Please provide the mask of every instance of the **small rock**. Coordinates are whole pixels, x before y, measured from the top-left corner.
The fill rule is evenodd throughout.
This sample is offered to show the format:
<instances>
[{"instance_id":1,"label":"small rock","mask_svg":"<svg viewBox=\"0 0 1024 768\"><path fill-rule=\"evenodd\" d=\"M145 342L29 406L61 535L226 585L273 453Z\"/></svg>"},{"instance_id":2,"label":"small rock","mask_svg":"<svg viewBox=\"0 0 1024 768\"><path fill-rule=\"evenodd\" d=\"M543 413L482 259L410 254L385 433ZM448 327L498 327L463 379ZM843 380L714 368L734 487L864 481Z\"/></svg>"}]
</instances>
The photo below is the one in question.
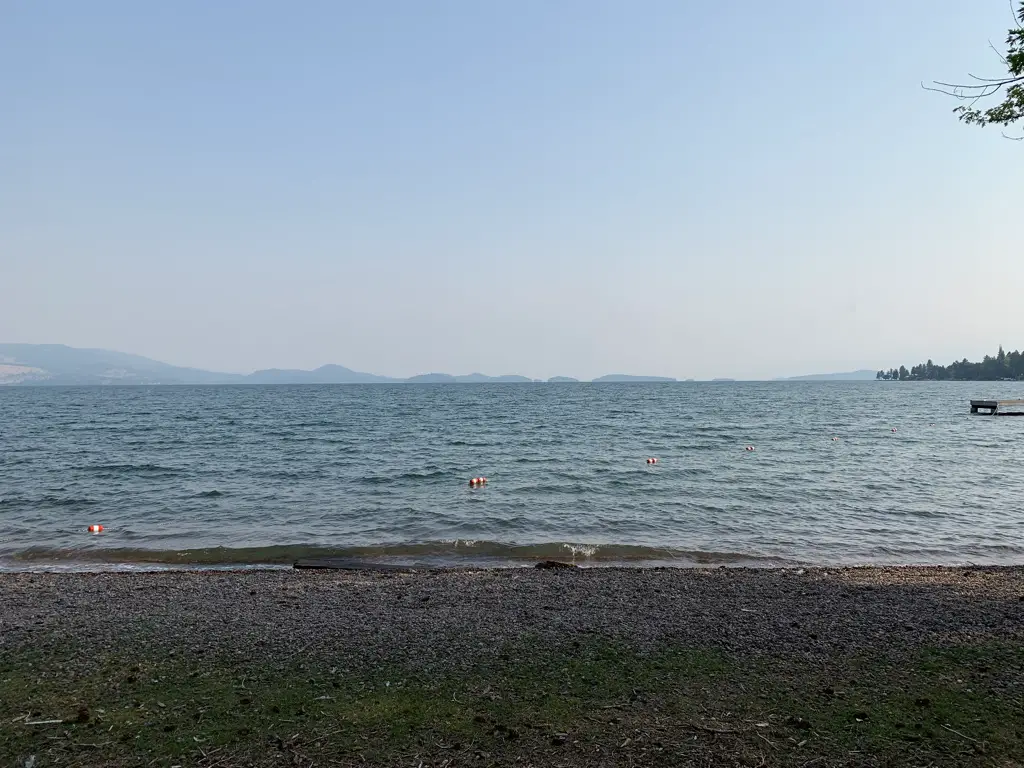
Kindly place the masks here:
<instances>
[{"instance_id":1,"label":"small rock","mask_svg":"<svg viewBox=\"0 0 1024 768\"><path fill-rule=\"evenodd\" d=\"M795 716L789 716L786 721L788 725L803 730L808 730L812 727L810 722L803 717Z\"/></svg>"},{"instance_id":2,"label":"small rock","mask_svg":"<svg viewBox=\"0 0 1024 768\"><path fill-rule=\"evenodd\" d=\"M88 708L82 705L78 710L76 720L77 723L82 724L87 723L90 718L90 714Z\"/></svg>"},{"instance_id":3,"label":"small rock","mask_svg":"<svg viewBox=\"0 0 1024 768\"><path fill-rule=\"evenodd\" d=\"M555 746L564 746L567 742L567 737L563 734L555 734L551 739L551 744Z\"/></svg>"},{"instance_id":4,"label":"small rock","mask_svg":"<svg viewBox=\"0 0 1024 768\"><path fill-rule=\"evenodd\" d=\"M578 568L575 564L552 560L544 560L536 564L534 568L541 569L555 569Z\"/></svg>"}]
</instances>

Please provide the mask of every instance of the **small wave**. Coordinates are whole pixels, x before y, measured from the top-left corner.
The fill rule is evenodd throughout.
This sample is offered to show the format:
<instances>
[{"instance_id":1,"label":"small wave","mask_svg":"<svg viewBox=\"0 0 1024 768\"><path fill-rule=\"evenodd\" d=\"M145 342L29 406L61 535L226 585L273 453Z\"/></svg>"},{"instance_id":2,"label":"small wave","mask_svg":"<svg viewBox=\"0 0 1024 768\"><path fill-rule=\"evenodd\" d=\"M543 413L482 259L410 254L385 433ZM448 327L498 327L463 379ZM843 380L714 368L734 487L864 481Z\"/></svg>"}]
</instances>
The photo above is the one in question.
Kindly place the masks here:
<instances>
[{"instance_id":1,"label":"small wave","mask_svg":"<svg viewBox=\"0 0 1024 768\"><path fill-rule=\"evenodd\" d=\"M438 479L449 476L449 473L439 470L434 471L420 472L408 472L383 475L369 475L359 478L359 482L371 485L393 484L397 482L406 481L412 481Z\"/></svg>"},{"instance_id":2,"label":"small wave","mask_svg":"<svg viewBox=\"0 0 1024 768\"><path fill-rule=\"evenodd\" d=\"M429 565L439 567L522 565L549 559L569 559L581 565L656 565L684 567L702 565L786 565L792 562L782 558L742 553L685 550L635 545L559 542L520 544L470 539L447 539L435 541L346 547L308 545L275 545L263 547L212 547L183 550L165 550L138 548L99 548L91 549L36 547L8 553L0 562L0 571L75 565L86 571L91 566L143 564L204 567L213 566L232 566L289 565L300 559L337 558L358 559L366 561Z\"/></svg>"},{"instance_id":3,"label":"small wave","mask_svg":"<svg viewBox=\"0 0 1024 768\"><path fill-rule=\"evenodd\" d=\"M11 497L0 497L0 506L36 508L71 507L93 506L101 503L97 500L86 498L49 495L37 498Z\"/></svg>"},{"instance_id":4,"label":"small wave","mask_svg":"<svg viewBox=\"0 0 1024 768\"><path fill-rule=\"evenodd\" d=\"M571 552L574 559L579 556L590 558L596 555L599 550L597 546L579 545L565 543L561 546Z\"/></svg>"},{"instance_id":5,"label":"small wave","mask_svg":"<svg viewBox=\"0 0 1024 768\"><path fill-rule=\"evenodd\" d=\"M318 479L323 476L321 471L312 469L298 471L278 470L261 473L261 477L279 480L291 480L295 481L309 479ZM246 470L236 470L236 472L246 473Z\"/></svg>"},{"instance_id":6,"label":"small wave","mask_svg":"<svg viewBox=\"0 0 1024 768\"><path fill-rule=\"evenodd\" d=\"M0 457L0 466L7 466L11 467L26 464L32 463L34 459L30 458Z\"/></svg>"},{"instance_id":7,"label":"small wave","mask_svg":"<svg viewBox=\"0 0 1024 768\"><path fill-rule=\"evenodd\" d=\"M179 474L183 471L177 468L163 466L149 463L137 464L124 463L122 464L108 464L94 465L82 467L85 471L96 473L123 474L164 475L174 475Z\"/></svg>"},{"instance_id":8,"label":"small wave","mask_svg":"<svg viewBox=\"0 0 1024 768\"><path fill-rule=\"evenodd\" d=\"M196 494L197 497L204 498L214 498L224 496L225 494L218 490L214 489L207 491L203 491Z\"/></svg>"}]
</instances>

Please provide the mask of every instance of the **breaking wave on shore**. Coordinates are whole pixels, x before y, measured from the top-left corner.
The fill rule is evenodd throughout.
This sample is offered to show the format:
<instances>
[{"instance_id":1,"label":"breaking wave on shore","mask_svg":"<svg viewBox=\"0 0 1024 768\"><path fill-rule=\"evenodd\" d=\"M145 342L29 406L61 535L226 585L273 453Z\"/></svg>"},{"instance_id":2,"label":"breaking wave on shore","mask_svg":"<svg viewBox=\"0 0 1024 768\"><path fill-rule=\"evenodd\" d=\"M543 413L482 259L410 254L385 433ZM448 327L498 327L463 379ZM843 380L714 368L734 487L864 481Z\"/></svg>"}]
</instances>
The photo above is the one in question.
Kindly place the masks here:
<instances>
[{"instance_id":1,"label":"breaking wave on shore","mask_svg":"<svg viewBox=\"0 0 1024 768\"><path fill-rule=\"evenodd\" d=\"M694 551L631 545L566 543L510 544L501 542L456 539L416 543L349 547L290 545L233 548L216 547L181 550L165 550L134 548L62 548L34 547L0 555L0 571L23 570L89 570L185 568L289 567L296 561L306 559L341 558L372 563L415 565L426 567L504 567L527 566L545 560L559 560L583 566L652 566L693 567L718 565L763 567L792 565L791 561L780 558L729 552Z\"/></svg>"}]
</instances>

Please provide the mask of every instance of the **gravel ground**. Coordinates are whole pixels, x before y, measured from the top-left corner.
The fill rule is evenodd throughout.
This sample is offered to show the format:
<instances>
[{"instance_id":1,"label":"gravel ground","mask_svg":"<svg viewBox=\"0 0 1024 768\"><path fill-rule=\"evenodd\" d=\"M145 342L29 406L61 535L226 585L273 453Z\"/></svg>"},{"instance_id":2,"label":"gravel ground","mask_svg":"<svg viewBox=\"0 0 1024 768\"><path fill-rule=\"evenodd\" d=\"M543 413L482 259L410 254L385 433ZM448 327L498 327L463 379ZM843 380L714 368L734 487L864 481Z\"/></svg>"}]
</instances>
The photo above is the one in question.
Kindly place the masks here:
<instances>
[{"instance_id":1,"label":"gravel ground","mask_svg":"<svg viewBox=\"0 0 1024 768\"><path fill-rule=\"evenodd\" d=\"M519 643L558 645L587 635L622 642L641 651L666 642L750 656L819 659L883 649L890 657L923 646L976 644L990 638L1000 641L1024 640L1024 568L899 568L835 569L605 569L442 571L408 574L326 571L276 571L116 573L1 573L0 650L72 640L84 650L136 647L282 661L336 657L341 647L353 664L387 661L424 669L457 667Z\"/></svg>"},{"instance_id":2,"label":"gravel ground","mask_svg":"<svg viewBox=\"0 0 1024 768\"><path fill-rule=\"evenodd\" d=\"M746 766L990 766L1021 768L1024 665L1024 568L743 569L533 569L455 570L413 573L302 571L178 571L147 573L0 573L0 765L79 768L138 765L212 768L341 765L463 766Z\"/></svg>"}]
</instances>

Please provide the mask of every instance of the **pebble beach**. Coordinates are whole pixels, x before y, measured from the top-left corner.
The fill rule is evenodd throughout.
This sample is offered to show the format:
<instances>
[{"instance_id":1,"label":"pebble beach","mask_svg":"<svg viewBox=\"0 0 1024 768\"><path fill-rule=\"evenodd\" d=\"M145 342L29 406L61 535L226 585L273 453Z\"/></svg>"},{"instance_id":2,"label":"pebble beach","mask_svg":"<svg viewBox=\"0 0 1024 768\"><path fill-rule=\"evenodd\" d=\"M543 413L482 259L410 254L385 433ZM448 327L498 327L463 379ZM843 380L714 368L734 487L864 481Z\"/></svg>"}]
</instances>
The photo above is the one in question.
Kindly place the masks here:
<instances>
[{"instance_id":1,"label":"pebble beach","mask_svg":"<svg viewBox=\"0 0 1024 768\"><path fill-rule=\"evenodd\" d=\"M943 645L991 638L1024 640L1024 568L895 568L831 569L532 569L456 570L400 574L365 571L172 571L141 573L0 573L5 608L0 616L4 649L71 637L88 649L131 642L280 658L301 650L304 656L334 658L341 649L353 658L396 658L415 664L458 663L479 650L529 639L550 645L593 634L644 648L667 642L745 654L812 657L884 646L892 653L926 643Z\"/></svg>"},{"instance_id":2,"label":"pebble beach","mask_svg":"<svg viewBox=\"0 0 1024 768\"><path fill-rule=\"evenodd\" d=\"M706 764L757 764L759 737L786 746L765 752L766 764L801 765L814 757L809 733L790 743L785 724L810 722L819 706L799 698L844 687L825 679L847 679L857 666L872 697L895 695L886 677L903 675L912 689L923 654L995 654L982 666L987 701L1000 696L1000 707L1019 707L1024 676L1019 649L1024 643L1024 568L898 568L832 569L498 569L396 573L282 570L0 574L4 602L0 617L0 699L6 720L52 717L31 700L48 685L67 712L88 706L93 722L100 702L82 702L74 680L90 675L88 659L110 660L120 681L124 669L167 664L200 678L248 674L277 689L298 676L334 686L308 700L335 701L343 690L391 690L392 679L415 680L422 690L465 686L450 696L467 706L468 729L488 718L474 709L517 706L502 715L530 736L532 690L548 686L548 672L526 685L522 667L543 656L557 670L609 658L630 660L620 672L580 672L589 689L575 692L574 682L555 681L551 692L577 704L563 730L486 745L471 735L452 752L451 737L440 732L433 745L416 742L418 729L445 731L457 717L411 727L400 756L383 745L371 762L400 765L415 752L423 765L490 764ZM638 734L601 736L627 725L638 731L681 714L664 682L673 676L706 686L705 702L684 717L696 730L640 753L613 752L624 740L637 745ZM266 735L235 737L222 745L223 765L275 764L286 749L266 750ZM296 765L361 763L357 753L316 738L328 730L311 726L304 748L295 747ZM927 754L935 762L986 764L992 750L956 753L957 746L972 750L987 740L975 734L957 738L938 723L942 751ZM102 749L72 753L42 764L131 764L138 755L130 738ZM623 684L651 673L647 666L667 654L717 661L649 675L649 685L632 687L626 704L619 704ZM821 756L832 764L877 765L904 752L837 754L839 741L820 736ZM13 735L5 747L24 759L54 742L34 741L45 726ZM177 764L213 765L197 741L184 740ZM746 732L734 722L741 708L766 727L737 742L726 734ZM999 737L1007 750L1020 744L1020 725ZM629 712L613 723L606 708L629 705ZM564 733L593 727L598 734L576 739ZM760 702L747 687L759 679L762 690ZM494 677L483 700L478 680ZM940 675L926 685L959 685ZM365 712L365 700L354 698L351 712ZM166 745L152 747L160 764Z\"/></svg>"}]
</instances>

